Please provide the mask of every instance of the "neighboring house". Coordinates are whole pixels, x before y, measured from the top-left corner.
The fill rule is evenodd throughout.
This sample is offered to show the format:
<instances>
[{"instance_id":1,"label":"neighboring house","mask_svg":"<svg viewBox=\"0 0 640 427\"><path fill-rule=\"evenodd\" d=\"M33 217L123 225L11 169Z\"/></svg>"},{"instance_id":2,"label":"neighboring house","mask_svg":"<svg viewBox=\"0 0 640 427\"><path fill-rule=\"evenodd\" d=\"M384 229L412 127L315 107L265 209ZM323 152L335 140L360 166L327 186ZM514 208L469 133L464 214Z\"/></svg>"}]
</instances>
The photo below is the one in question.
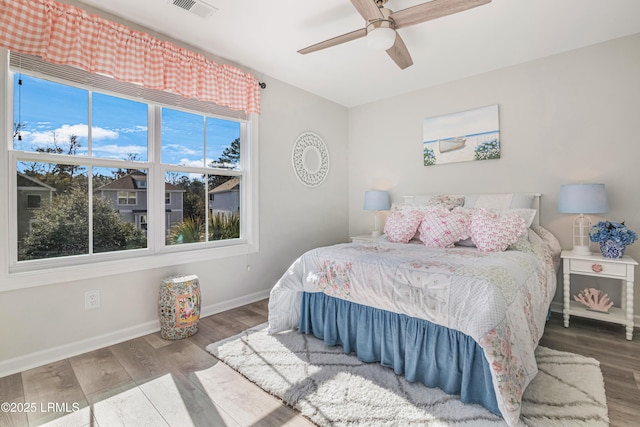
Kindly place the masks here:
<instances>
[{"instance_id":1,"label":"neighboring house","mask_svg":"<svg viewBox=\"0 0 640 427\"><path fill-rule=\"evenodd\" d=\"M212 216L218 213L229 214L239 213L240 207L240 178L233 178L209 191L208 196L208 206Z\"/></svg>"},{"instance_id":2,"label":"neighboring house","mask_svg":"<svg viewBox=\"0 0 640 427\"><path fill-rule=\"evenodd\" d=\"M123 220L133 223L140 229L146 232L147 226L147 206L148 202L147 193L147 175L141 172L133 172L122 177L110 183L95 189L94 194L109 200L120 215ZM165 214L166 228L168 231L170 227L183 221L183 196L184 190L175 185L169 183L165 183Z\"/></svg>"},{"instance_id":3,"label":"neighboring house","mask_svg":"<svg viewBox=\"0 0 640 427\"><path fill-rule=\"evenodd\" d=\"M31 231L35 213L42 205L44 200L51 200L56 189L34 178L18 172L17 175L17 202L18 238L19 240Z\"/></svg>"}]
</instances>

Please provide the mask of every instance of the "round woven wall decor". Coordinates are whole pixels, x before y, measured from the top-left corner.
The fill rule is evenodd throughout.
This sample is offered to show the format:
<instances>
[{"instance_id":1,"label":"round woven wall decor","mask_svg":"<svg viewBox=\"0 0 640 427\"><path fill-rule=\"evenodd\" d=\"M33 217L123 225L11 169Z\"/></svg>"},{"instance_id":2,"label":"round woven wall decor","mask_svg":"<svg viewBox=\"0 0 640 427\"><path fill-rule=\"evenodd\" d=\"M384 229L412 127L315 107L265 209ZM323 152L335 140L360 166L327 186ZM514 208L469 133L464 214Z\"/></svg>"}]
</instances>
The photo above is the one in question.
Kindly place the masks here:
<instances>
[{"instance_id":1,"label":"round woven wall decor","mask_svg":"<svg viewBox=\"0 0 640 427\"><path fill-rule=\"evenodd\" d=\"M292 156L293 167L296 174L301 183L309 187L315 187L320 185L325 179L328 174L329 168L329 155L326 146L321 138L317 134L310 132L305 132L298 137L293 145Z\"/></svg>"}]
</instances>

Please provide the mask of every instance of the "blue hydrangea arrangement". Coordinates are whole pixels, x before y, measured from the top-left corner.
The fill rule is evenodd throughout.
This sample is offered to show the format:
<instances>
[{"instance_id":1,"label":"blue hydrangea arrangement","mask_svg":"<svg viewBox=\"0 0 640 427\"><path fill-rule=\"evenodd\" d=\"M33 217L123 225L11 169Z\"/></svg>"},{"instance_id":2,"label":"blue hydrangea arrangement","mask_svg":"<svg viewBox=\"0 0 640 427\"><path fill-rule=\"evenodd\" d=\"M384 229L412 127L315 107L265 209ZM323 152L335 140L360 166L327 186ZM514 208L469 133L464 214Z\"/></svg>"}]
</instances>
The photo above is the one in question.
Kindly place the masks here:
<instances>
[{"instance_id":1,"label":"blue hydrangea arrangement","mask_svg":"<svg viewBox=\"0 0 640 427\"><path fill-rule=\"evenodd\" d=\"M603 242L610 240L622 246L627 246L635 242L638 236L635 232L626 227L624 221L620 223L608 221L600 221L590 229L590 240L593 242Z\"/></svg>"},{"instance_id":2,"label":"blue hydrangea arrangement","mask_svg":"<svg viewBox=\"0 0 640 427\"><path fill-rule=\"evenodd\" d=\"M474 160L478 160L499 159L500 157L499 143L497 139L496 139L479 144L474 151Z\"/></svg>"}]
</instances>

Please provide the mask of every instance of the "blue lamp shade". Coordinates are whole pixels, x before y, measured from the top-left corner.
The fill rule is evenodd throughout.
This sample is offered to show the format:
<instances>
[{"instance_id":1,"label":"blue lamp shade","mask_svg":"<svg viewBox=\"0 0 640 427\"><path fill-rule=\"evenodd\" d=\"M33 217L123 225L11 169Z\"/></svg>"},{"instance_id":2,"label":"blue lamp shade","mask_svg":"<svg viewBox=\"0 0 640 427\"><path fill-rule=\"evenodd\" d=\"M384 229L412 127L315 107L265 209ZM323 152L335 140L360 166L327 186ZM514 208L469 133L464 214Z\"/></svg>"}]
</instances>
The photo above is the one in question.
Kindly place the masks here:
<instances>
[{"instance_id":1,"label":"blue lamp shade","mask_svg":"<svg viewBox=\"0 0 640 427\"><path fill-rule=\"evenodd\" d=\"M364 204L363 210L372 210L376 211L381 210L390 210L390 201L388 192L384 191L375 190L365 191Z\"/></svg>"},{"instance_id":2,"label":"blue lamp shade","mask_svg":"<svg viewBox=\"0 0 640 427\"><path fill-rule=\"evenodd\" d=\"M388 192L384 191L376 190L365 191L364 204L363 209L365 210L376 211L374 214L374 228L371 234L372 237L376 238L382 235L378 229L377 216L378 211L383 210L390 210L390 201Z\"/></svg>"},{"instance_id":3,"label":"blue lamp shade","mask_svg":"<svg viewBox=\"0 0 640 427\"><path fill-rule=\"evenodd\" d=\"M558 210L560 213L581 214L598 214L608 212L608 203L604 184L569 184L561 186L559 195Z\"/></svg>"},{"instance_id":4,"label":"blue lamp shade","mask_svg":"<svg viewBox=\"0 0 640 427\"><path fill-rule=\"evenodd\" d=\"M558 209L559 213L580 214L574 221L573 230L573 252L578 255L591 255L590 244L589 231L592 225L590 219L583 214L598 214L608 212L608 205L605 188L605 184L570 184L561 186L559 196Z\"/></svg>"}]
</instances>

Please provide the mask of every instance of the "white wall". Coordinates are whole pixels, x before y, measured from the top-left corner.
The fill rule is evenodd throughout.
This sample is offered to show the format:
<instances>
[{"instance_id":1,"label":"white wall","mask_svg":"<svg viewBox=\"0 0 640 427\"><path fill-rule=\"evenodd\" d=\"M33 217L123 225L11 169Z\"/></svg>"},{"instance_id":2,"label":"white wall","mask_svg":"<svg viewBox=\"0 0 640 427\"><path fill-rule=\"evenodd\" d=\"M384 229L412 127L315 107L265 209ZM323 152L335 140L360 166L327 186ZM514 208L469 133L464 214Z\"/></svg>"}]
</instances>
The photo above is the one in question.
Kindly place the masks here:
<instances>
[{"instance_id":1,"label":"white wall","mask_svg":"<svg viewBox=\"0 0 640 427\"><path fill-rule=\"evenodd\" d=\"M351 236L368 232L372 226L371 212L362 211L363 193L369 189L389 189L394 201L401 201L402 195L420 193L521 192L542 192L541 223L558 237L564 248L571 248L572 216L557 214L557 200L560 184L587 182L605 183L611 211L603 217L623 221L632 229L640 233L640 141L638 126L640 119L640 34L632 36L515 66L355 108L349 109L349 229ZM499 104L501 140L501 160L458 163L424 167L422 163L422 119L485 106ZM620 292L617 283L606 280L575 278L572 282L573 295L586 286L600 286L618 301ZM640 261L640 241L627 248L628 254ZM636 292L635 304L640 314L640 292Z\"/></svg>"},{"instance_id":2,"label":"white wall","mask_svg":"<svg viewBox=\"0 0 640 427\"><path fill-rule=\"evenodd\" d=\"M65 356L82 352L158 329L157 302L161 279L172 274L196 274L200 278L203 312L209 314L263 298L296 257L312 247L346 241L348 224L347 201L347 109L331 102L267 77L260 77L269 85L262 93L262 110L259 127L260 252L256 254L125 274L116 274L91 280L75 281L69 276L69 282L0 293L0 376ZM303 186L297 179L292 168L291 153L295 138L305 131L313 131L323 138L328 148L331 163L328 177L322 185L313 189ZM101 293L101 309L94 311L84 311L84 291L98 288ZM246 263L251 264L251 271L247 270Z\"/></svg>"}]
</instances>

